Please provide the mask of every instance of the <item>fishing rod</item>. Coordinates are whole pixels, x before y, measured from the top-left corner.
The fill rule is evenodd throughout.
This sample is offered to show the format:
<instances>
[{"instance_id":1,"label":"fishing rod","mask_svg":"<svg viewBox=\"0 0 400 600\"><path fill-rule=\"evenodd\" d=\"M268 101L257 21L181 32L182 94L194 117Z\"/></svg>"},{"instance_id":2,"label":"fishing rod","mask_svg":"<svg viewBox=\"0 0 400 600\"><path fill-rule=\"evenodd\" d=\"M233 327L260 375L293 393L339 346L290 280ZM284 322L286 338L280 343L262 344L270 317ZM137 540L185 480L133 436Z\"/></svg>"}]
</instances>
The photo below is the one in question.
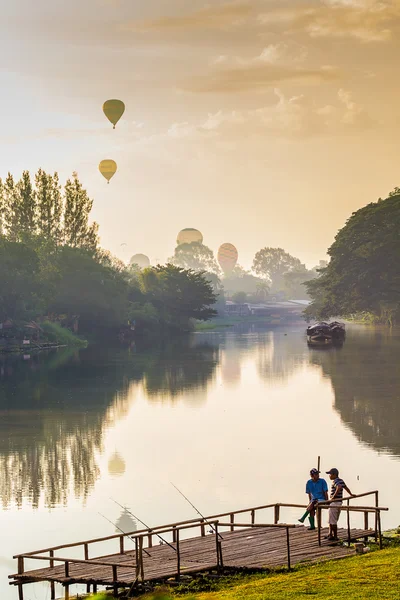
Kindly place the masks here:
<instances>
[{"instance_id":1,"label":"fishing rod","mask_svg":"<svg viewBox=\"0 0 400 600\"><path fill-rule=\"evenodd\" d=\"M215 526L210 523L204 516L194 505L175 485L171 482L170 482L173 486L184 498L193 508L202 518L211 528L214 533L217 533L217 530L215 528ZM219 539L223 539L222 535L218 532Z\"/></svg>"},{"instance_id":2,"label":"fishing rod","mask_svg":"<svg viewBox=\"0 0 400 600\"><path fill-rule=\"evenodd\" d=\"M122 534L127 535L119 526L114 523L109 519L102 514L102 513L99 512L97 513L101 516L112 525L122 533ZM151 556L143 547L143 553L144 551L147 555L147 556L151 557ZM128 535L127 537L132 541L135 541L135 539Z\"/></svg>"},{"instance_id":3,"label":"fishing rod","mask_svg":"<svg viewBox=\"0 0 400 600\"><path fill-rule=\"evenodd\" d=\"M152 529L135 515L125 507L123 506L118 502L112 498L110 496L110 500L111 500L115 503L122 508L136 520L149 530L152 531ZM162 542L166 544L170 547L176 552L176 548L166 540L160 535L158 533L154 532L154 533Z\"/></svg>"}]
</instances>

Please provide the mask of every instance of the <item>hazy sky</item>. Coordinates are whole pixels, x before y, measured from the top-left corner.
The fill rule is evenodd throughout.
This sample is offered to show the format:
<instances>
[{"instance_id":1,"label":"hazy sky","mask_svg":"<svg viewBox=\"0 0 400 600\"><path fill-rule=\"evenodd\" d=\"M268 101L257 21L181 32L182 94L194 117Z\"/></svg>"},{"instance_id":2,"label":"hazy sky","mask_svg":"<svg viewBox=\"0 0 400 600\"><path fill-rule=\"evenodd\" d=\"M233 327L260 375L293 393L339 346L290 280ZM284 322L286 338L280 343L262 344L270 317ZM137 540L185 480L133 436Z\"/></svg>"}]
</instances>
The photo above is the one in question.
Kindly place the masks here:
<instances>
[{"instance_id":1,"label":"hazy sky","mask_svg":"<svg viewBox=\"0 0 400 600\"><path fill-rule=\"evenodd\" d=\"M18 177L23 169L58 171L63 182L75 169L94 201L93 217L100 223L101 244L124 259L137 252L147 253L154 262L172 255L178 230L194 226L204 233L204 243L216 250L223 241L236 244L242 265L249 267L255 252L264 246L281 246L311 266L323 258L337 231L354 210L386 194L400 183L399 155L400 91L398 72L400 61L400 0L209 0L68 0L1 0L0 49L1 88L0 177L10 171ZM102 103L111 97L125 101L127 111L114 132L102 113ZM109 186L97 170L98 163L107 157L116 160L119 169Z\"/></svg>"}]
</instances>

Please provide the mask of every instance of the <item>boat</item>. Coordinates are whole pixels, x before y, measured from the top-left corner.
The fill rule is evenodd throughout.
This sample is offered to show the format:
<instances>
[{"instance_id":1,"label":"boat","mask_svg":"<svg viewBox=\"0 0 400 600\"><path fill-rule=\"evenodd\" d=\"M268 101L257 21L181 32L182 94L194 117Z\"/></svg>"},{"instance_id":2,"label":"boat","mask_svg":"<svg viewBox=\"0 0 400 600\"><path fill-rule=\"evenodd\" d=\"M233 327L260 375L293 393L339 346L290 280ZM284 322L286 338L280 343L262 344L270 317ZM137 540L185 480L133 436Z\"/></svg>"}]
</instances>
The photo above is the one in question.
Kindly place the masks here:
<instances>
[{"instance_id":1,"label":"boat","mask_svg":"<svg viewBox=\"0 0 400 600\"><path fill-rule=\"evenodd\" d=\"M334 321L330 323L324 322L319 322L308 327L306 331L308 344L319 346L338 345L343 344L346 336L345 326L344 323Z\"/></svg>"}]
</instances>

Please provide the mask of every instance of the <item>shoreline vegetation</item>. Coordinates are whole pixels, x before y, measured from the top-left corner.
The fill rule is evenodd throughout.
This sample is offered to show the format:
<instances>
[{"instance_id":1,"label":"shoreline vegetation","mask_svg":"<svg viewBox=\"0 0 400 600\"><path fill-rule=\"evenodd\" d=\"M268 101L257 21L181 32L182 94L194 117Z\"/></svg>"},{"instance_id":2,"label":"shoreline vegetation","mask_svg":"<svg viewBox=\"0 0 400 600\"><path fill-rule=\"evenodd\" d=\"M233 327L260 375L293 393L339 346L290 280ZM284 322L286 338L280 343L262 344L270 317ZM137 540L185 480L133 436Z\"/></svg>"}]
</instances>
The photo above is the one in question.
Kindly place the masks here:
<instances>
[{"instance_id":1,"label":"shoreline vegetation","mask_svg":"<svg viewBox=\"0 0 400 600\"><path fill-rule=\"evenodd\" d=\"M2 286L0 297L0 352L12 350L24 351L26 346L46 347L60 345L79 347L90 341L128 341L141 336L150 340L189 332L231 327L239 323L264 323L272 326L289 323L289 319L227 315L227 299L232 298L233 304L280 302L292 298L312 300L303 314L306 321L337 317L367 324L384 324L393 328L400 316L400 272L396 261L387 259L399 255L400 188L396 188L386 199L368 205L354 213L339 232L329 250L330 262L320 261L320 267L309 270L297 259L280 248L265 247L255 255L251 273L238 265L222 276L211 249L198 242L180 244L167 264L141 268L134 261L127 265L99 246L98 225L89 221L93 204L75 172L62 188L57 173L49 174L40 169L32 179L27 170L17 182L10 173L3 182L0 178L0 279Z\"/></svg>"},{"instance_id":2,"label":"shoreline vegetation","mask_svg":"<svg viewBox=\"0 0 400 600\"><path fill-rule=\"evenodd\" d=\"M263 573L226 575L219 578L202 575L190 581L158 588L154 592L140 595L143 600L172 600L177 597L188 600L271 600L298 600L303 597L314 596L322 600L399 600L398 575L400 567L400 550L398 533L387 532L391 538L383 550L376 550L371 543L371 551L362 555L353 555L340 560L327 561L311 565L298 565L289 572L285 570L277 570ZM90 596L90 600L110 600L114 597L107 591Z\"/></svg>"}]
</instances>

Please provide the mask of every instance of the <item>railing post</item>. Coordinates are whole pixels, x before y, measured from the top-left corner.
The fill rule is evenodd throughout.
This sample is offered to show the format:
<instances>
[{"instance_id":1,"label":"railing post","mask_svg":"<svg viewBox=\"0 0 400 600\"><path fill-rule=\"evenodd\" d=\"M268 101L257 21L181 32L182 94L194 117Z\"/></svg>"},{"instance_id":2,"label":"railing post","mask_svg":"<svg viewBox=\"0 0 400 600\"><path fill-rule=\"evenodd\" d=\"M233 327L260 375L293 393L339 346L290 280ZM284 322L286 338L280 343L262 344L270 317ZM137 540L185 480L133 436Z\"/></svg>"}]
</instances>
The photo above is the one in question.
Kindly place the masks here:
<instances>
[{"instance_id":1,"label":"railing post","mask_svg":"<svg viewBox=\"0 0 400 600\"><path fill-rule=\"evenodd\" d=\"M381 522L381 517L380 510L378 510L376 511L377 515L378 528L379 546L379 547L381 550L383 546L382 541Z\"/></svg>"},{"instance_id":2,"label":"railing post","mask_svg":"<svg viewBox=\"0 0 400 600\"><path fill-rule=\"evenodd\" d=\"M115 597L117 598L118 596L118 584L117 565L112 565L112 569L113 585L113 592Z\"/></svg>"},{"instance_id":3,"label":"railing post","mask_svg":"<svg viewBox=\"0 0 400 600\"><path fill-rule=\"evenodd\" d=\"M18 557L18 574L23 574L24 572L24 557Z\"/></svg>"},{"instance_id":4,"label":"railing post","mask_svg":"<svg viewBox=\"0 0 400 600\"><path fill-rule=\"evenodd\" d=\"M375 542L379 541L378 540L378 515L376 510L375 512ZM375 507L378 507L379 505L379 493L377 490L375 493Z\"/></svg>"},{"instance_id":5,"label":"railing post","mask_svg":"<svg viewBox=\"0 0 400 600\"><path fill-rule=\"evenodd\" d=\"M278 504L276 504L274 508L274 524L278 524L279 523L280 513L280 505Z\"/></svg>"},{"instance_id":6,"label":"railing post","mask_svg":"<svg viewBox=\"0 0 400 600\"><path fill-rule=\"evenodd\" d=\"M369 526L369 515L368 511L365 511L364 514L364 529L367 530L368 530ZM364 542L367 543L368 541L368 536L364 537Z\"/></svg>"},{"instance_id":7,"label":"railing post","mask_svg":"<svg viewBox=\"0 0 400 600\"><path fill-rule=\"evenodd\" d=\"M139 562L138 558L139 560L138 542L138 538L136 537L135 537L135 560L137 568L138 566Z\"/></svg>"},{"instance_id":8,"label":"railing post","mask_svg":"<svg viewBox=\"0 0 400 600\"><path fill-rule=\"evenodd\" d=\"M65 563L65 577L69 577L69 563L67 560Z\"/></svg>"},{"instance_id":9,"label":"railing post","mask_svg":"<svg viewBox=\"0 0 400 600\"><path fill-rule=\"evenodd\" d=\"M119 539L120 543L120 554L124 554L124 537L122 534Z\"/></svg>"},{"instance_id":10,"label":"railing post","mask_svg":"<svg viewBox=\"0 0 400 600\"><path fill-rule=\"evenodd\" d=\"M140 536L139 541L139 555L140 567L140 571L142 582L144 581L144 572L143 553L143 546L144 540L143 536Z\"/></svg>"},{"instance_id":11,"label":"railing post","mask_svg":"<svg viewBox=\"0 0 400 600\"><path fill-rule=\"evenodd\" d=\"M201 519L200 524L201 536L204 537L206 533L204 522L204 519Z\"/></svg>"},{"instance_id":12,"label":"railing post","mask_svg":"<svg viewBox=\"0 0 400 600\"><path fill-rule=\"evenodd\" d=\"M254 525L255 523L255 512L254 508L251 512L251 524Z\"/></svg>"},{"instance_id":13,"label":"railing post","mask_svg":"<svg viewBox=\"0 0 400 600\"><path fill-rule=\"evenodd\" d=\"M347 522L348 544L349 548L351 544L351 538L350 519L350 512L349 508L350 508L349 500L347 500L347 509L348 507L347 514Z\"/></svg>"},{"instance_id":14,"label":"railing post","mask_svg":"<svg viewBox=\"0 0 400 600\"><path fill-rule=\"evenodd\" d=\"M55 600L56 597L55 592L55 585L54 581L51 581L50 584L50 596L51 600Z\"/></svg>"},{"instance_id":15,"label":"railing post","mask_svg":"<svg viewBox=\"0 0 400 600\"><path fill-rule=\"evenodd\" d=\"M176 536L175 540L176 544L177 560L177 578L176 578L179 582L180 578L180 562L181 564L180 557L180 545L179 534L179 530L176 531Z\"/></svg>"},{"instance_id":16,"label":"railing post","mask_svg":"<svg viewBox=\"0 0 400 600\"><path fill-rule=\"evenodd\" d=\"M218 521L214 524L215 532L216 545L217 561L217 570L219 573L220 569L220 561L219 538L218 525Z\"/></svg>"},{"instance_id":17,"label":"railing post","mask_svg":"<svg viewBox=\"0 0 400 600\"><path fill-rule=\"evenodd\" d=\"M176 526L173 526L172 534L173 540L172 540L174 544L176 541Z\"/></svg>"},{"instance_id":18,"label":"railing post","mask_svg":"<svg viewBox=\"0 0 400 600\"><path fill-rule=\"evenodd\" d=\"M84 558L85 560L89 560L89 550L88 545L86 542L84 545Z\"/></svg>"},{"instance_id":19,"label":"railing post","mask_svg":"<svg viewBox=\"0 0 400 600\"><path fill-rule=\"evenodd\" d=\"M49 552L50 560L50 568L54 568L54 560L52 560L54 556L54 550L50 550Z\"/></svg>"},{"instance_id":20,"label":"railing post","mask_svg":"<svg viewBox=\"0 0 400 600\"><path fill-rule=\"evenodd\" d=\"M234 531L234 520L235 516L234 513L231 513L230 516L230 521L231 525L230 527L230 531Z\"/></svg>"},{"instance_id":21,"label":"railing post","mask_svg":"<svg viewBox=\"0 0 400 600\"><path fill-rule=\"evenodd\" d=\"M287 555L288 569L290 572L291 568L291 564L290 549L290 542L289 531L289 527L286 527L286 532L287 550Z\"/></svg>"},{"instance_id":22,"label":"railing post","mask_svg":"<svg viewBox=\"0 0 400 600\"><path fill-rule=\"evenodd\" d=\"M322 517L322 509L318 504L317 507L317 518L318 538L318 545L321 546L321 537Z\"/></svg>"},{"instance_id":23,"label":"railing post","mask_svg":"<svg viewBox=\"0 0 400 600\"><path fill-rule=\"evenodd\" d=\"M152 548L152 534L150 534L152 533L148 534L148 547L151 548Z\"/></svg>"},{"instance_id":24,"label":"railing post","mask_svg":"<svg viewBox=\"0 0 400 600\"><path fill-rule=\"evenodd\" d=\"M20 583L19 582L18 587L19 600L24 600L23 589L23 585L24 584Z\"/></svg>"}]
</instances>

